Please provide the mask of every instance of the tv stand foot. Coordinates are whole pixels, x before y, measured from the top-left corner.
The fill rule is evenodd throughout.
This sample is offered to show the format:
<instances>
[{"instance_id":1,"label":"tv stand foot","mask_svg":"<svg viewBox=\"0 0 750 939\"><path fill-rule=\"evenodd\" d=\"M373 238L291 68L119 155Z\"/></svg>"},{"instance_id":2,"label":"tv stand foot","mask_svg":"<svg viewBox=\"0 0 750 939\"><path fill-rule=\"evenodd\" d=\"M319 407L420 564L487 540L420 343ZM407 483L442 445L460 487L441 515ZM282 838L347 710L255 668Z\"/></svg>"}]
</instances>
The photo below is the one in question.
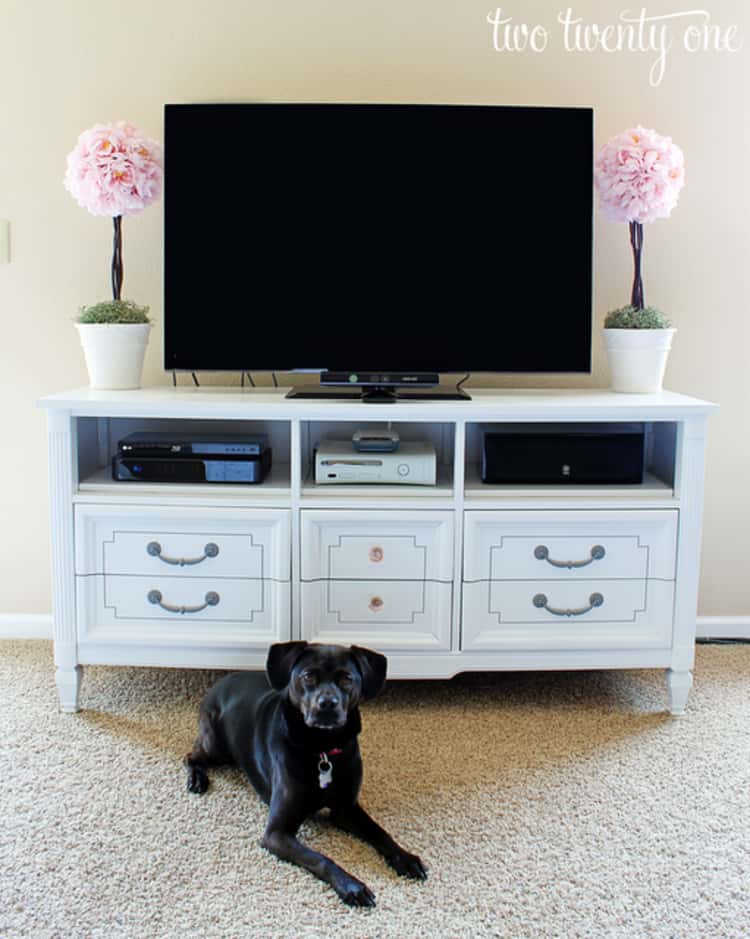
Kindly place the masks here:
<instances>
[{"instance_id":1,"label":"tv stand foot","mask_svg":"<svg viewBox=\"0 0 750 939\"><path fill-rule=\"evenodd\" d=\"M693 682L692 672L688 671L680 671L669 669L666 672L667 685L669 693L670 711L673 716L680 716L684 715L686 705L689 692Z\"/></svg>"},{"instance_id":2,"label":"tv stand foot","mask_svg":"<svg viewBox=\"0 0 750 939\"><path fill-rule=\"evenodd\" d=\"M75 666L70 668L57 667L55 677L59 698L61 711L65 713L74 713L79 710L78 701L82 674L83 670L81 666Z\"/></svg>"}]
</instances>

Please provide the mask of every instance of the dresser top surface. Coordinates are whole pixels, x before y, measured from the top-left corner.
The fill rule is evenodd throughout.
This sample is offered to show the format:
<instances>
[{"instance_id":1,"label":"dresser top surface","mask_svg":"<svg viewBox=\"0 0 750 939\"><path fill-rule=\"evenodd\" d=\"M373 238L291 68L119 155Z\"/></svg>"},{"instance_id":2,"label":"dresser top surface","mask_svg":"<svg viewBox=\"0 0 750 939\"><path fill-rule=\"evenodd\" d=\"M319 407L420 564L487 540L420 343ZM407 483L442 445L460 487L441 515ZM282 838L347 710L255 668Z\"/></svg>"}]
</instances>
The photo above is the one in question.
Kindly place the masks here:
<instances>
[{"instance_id":1,"label":"dresser top surface","mask_svg":"<svg viewBox=\"0 0 750 939\"><path fill-rule=\"evenodd\" d=\"M43 397L38 402L39 407L84 416L140 416L186 418L264 418L268 419L402 421L502 420L507 421L611 419L616 420L654 420L706 415L718 408L714 403L670 391L648 394L623 394L604 389L540 388L506 389L468 388L472 400L400 400L394 404L376 404L330 398L314 399L290 399L285 397L289 388L253 388L210 386L160 386L126 391L96 390L86 387Z\"/></svg>"}]
</instances>

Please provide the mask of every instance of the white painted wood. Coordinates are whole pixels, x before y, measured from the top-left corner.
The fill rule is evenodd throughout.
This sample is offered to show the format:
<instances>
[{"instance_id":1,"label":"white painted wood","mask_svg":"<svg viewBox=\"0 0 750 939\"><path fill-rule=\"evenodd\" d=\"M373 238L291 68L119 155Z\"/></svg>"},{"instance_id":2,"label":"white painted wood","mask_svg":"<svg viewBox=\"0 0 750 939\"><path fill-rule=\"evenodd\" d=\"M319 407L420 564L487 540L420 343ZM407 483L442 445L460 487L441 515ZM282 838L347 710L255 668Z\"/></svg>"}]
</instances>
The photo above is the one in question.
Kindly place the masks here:
<instances>
[{"instance_id":1,"label":"white painted wood","mask_svg":"<svg viewBox=\"0 0 750 939\"><path fill-rule=\"evenodd\" d=\"M317 581L301 583L303 637L311 641L365 645L381 651L393 651L417 649L440 649L449 650L452 596L452 584L429 581Z\"/></svg>"},{"instance_id":2,"label":"white painted wood","mask_svg":"<svg viewBox=\"0 0 750 939\"><path fill-rule=\"evenodd\" d=\"M49 492L51 544L54 648L56 679L61 709L65 712L75 712L78 708L78 700L82 671L78 664L77 644L74 555L74 526L71 500L78 484L77 459L77 424L70 409L48 411Z\"/></svg>"},{"instance_id":3,"label":"white painted wood","mask_svg":"<svg viewBox=\"0 0 750 939\"><path fill-rule=\"evenodd\" d=\"M267 656L267 642L254 646L243 639L234 640L215 637L210 644L199 639L195 641L188 637L179 643L169 642L162 645L141 643L134 644L126 638L121 641L89 642L79 647L79 657L82 664L147 666L152 667L238 669L264 670Z\"/></svg>"},{"instance_id":4,"label":"white painted wood","mask_svg":"<svg viewBox=\"0 0 750 939\"><path fill-rule=\"evenodd\" d=\"M465 581L537 579L588 580L592 578L658 578L672 580L675 576L678 511L575 511L519 512L510 511L470 511L466 513L465 554Z\"/></svg>"},{"instance_id":5,"label":"white painted wood","mask_svg":"<svg viewBox=\"0 0 750 939\"><path fill-rule=\"evenodd\" d=\"M693 682L693 677L691 671L687 670L680 670L668 669L666 672L666 678L669 696L669 705L670 711L673 716L682 716L685 711L689 692Z\"/></svg>"},{"instance_id":6,"label":"white painted wood","mask_svg":"<svg viewBox=\"0 0 750 939\"><path fill-rule=\"evenodd\" d=\"M710 639L750 640L750 616L698 616L697 621L697 639Z\"/></svg>"},{"instance_id":7,"label":"white painted wood","mask_svg":"<svg viewBox=\"0 0 750 939\"><path fill-rule=\"evenodd\" d=\"M291 423L291 529L292 539L291 562L292 587L291 594L291 638L297 640L301 639L300 586L300 552L297 548L300 544L300 498L303 469L303 451L305 432L302 422L298 419L293 419Z\"/></svg>"},{"instance_id":8,"label":"white painted wood","mask_svg":"<svg viewBox=\"0 0 750 939\"><path fill-rule=\"evenodd\" d=\"M53 640L53 619L51 614L20 614L0 613L0 639L21 640L36 639Z\"/></svg>"},{"instance_id":9,"label":"white painted wood","mask_svg":"<svg viewBox=\"0 0 750 939\"><path fill-rule=\"evenodd\" d=\"M49 421L55 656L62 708L76 709L82 663L261 668L269 642L292 637L367 644L388 652L391 677L448 677L466 669L669 668L673 711L685 706L695 636L706 420L715 405L674 393L623 395L597 389L472 390L471 402L419 401L377 406L351 401L285 399L285 390L181 387L105 393L87 388L43 399ZM481 423L589 422L642 421L647 431L647 475L637 487L486 487L477 479L478 428ZM127 431L172 428L262 429L274 442L274 468L267 482L257 486L169 485L118 485L111 480L107 463L114 442ZM347 426L393 420L403 439L434 439L441 453L437 487L357 486L317 487L305 477L316 437ZM225 609L246 611L244 620L209 620L209 613L144 612L144 580L170 605L198 605L207 592L208 567L156 575L142 564L142 537L167 533L167 521L180 542L163 550L192 557L194 536L228 535L213 586ZM259 538L270 515L278 519L260 579L247 578L243 562L230 563L236 536ZM528 555L539 537L553 559L574 560L607 537L605 558L582 568L552 568L540 575ZM592 592L603 593L604 605L577 615L557 615L537 605L528 620L528 591L542 586L551 609L581 610ZM136 541L105 564L104 540L89 531L110 518L109 537L121 529ZM358 541L357 550L340 550L333 561L327 549L350 537ZM79 576L76 582L74 520L79 518ZM264 591L263 615L254 612L258 589ZM371 561L369 552L379 546L384 557Z\"/></svg>"},{"instance_id":10,"label":"white painted wood","mask_svg":"<svg viewBox=\"0 0 750 939\"><path fill-rule=\"evenodd\" d=\"M302 580L330 579L440 581L451 582L453 578L454 548L453 539L453 512L444 512L342 511L320 511L304 509L301 515L302 539Z\"/></svg>"},{"instance_id":11,"label":"white painted wood","mask_svg":"<svg viewBox=\"0 0 750 939\"><path fill-rule=\"evenodd\" d=\"M599 421L674 421L699 414L706 415L718 409L713 403L668 391L639 395L620 395L604 389L471 389L471 401L401 401L395 406L329 399L286 399L287 388L236 388L178 386L165 386L113 393L86 387L44 397L38 403L49 410L67 410L79 415L142 418L233 420L287 420L297 417L307 421L389 422L465 420L502 422Z\"/></svg>"},{"instance_id":12,"label":"white painted wood","mask_svg":"<svg viewBox=\"0 0 750 939\"><path fill-rule=\"evenodd\" d=\"M467 507L476 502L476 508L486 508L495 505L504 509L510 504L526 501L540 507L545 501L549 504L577 503L586 500L593 503L625 502L629 507L638 508L641 502L650 508L663 504L670 504L673 500L673 486L647 469L642 483L618 486L605 484L542 484L535 486L516 484L487 484L482 482L478 464L470 464L466 471L466 497Z\"/></svg>"},{"instance_id":13,"label":"white painted wood","mask_svg":"<svg viewBox=\"0 0 750 939\"><path fill-rule=\"evenodd\" d=\"M53 641L53 618L51 613L37 614L0 613L0 639L13 640L26 640L35 639ZM750 616L735 615L725 615L717 616L703 615L697 617L697 639L712 640L716 639L739 640L750 640ZM458 601L458 611L454 606L453 623L460 622L460 613L461 591L454 591L454 602ZM460 544L456 548L460 555ZM451 650L456 651L452 643Z\"/></svg>"},{"instance_id":14,"label":"white painted wood","mask_svg":"<svg viewBox=\"0 0 750 939\"><path fill-rule=\"evenodd\" d=\"M463 584L463 648L467 650L534 649L576 649L585 650L610 649L668 648L671 640L671 619L675 584L665 581L607 580L566 583L558 581L482 582ZM547 598L547 607L535 607L534 598L541 595ZM592 606L591 598L598 594L603 600L601 606Z\"/></svg>"},{"instance_id":15,"label":"white painted wood","mask_svg":"<svg viewBox=\"0 0 750 939\"><path fill-rule=\"evenodd\" d=\"M285 510L193 508L126 505L122 503L112 506L78 504L75 509L76 531L76 574L125 574L192 578L198 576L290 579L290 512Z\"/></svg>"},{"instance_id":16,"label":"white painted wood","mask_svg":"<svg viewBox=\"0 0 750 939\"><path fill-rule=\"evenodd\" d=\"M697 617L698 588L700 572L701 529L703 504L706 419L702 416L694 416L683 421L678 427L675 488L680 498L680 547L677 571L678 590L675 598L672 669L678 673L690 672L694 664Z\"/></svg>"},{"instance_id":17,"label":"white painted wood","mask_svg":"<svg viewBox=\"0 0 750 939\"><path fill-rule=\"evenodd\" d=\"M118 482L113 480L109 466L93 468L90 473L81 479L76 501L109 503L122 501L124 491L131 490L131 495L144 502L150 498L154 504L183 501L187 498L198 505L202 501L214 504L230 504L245 505L249 502L256 504L290 504L290 468L288 464L275 464L262 484L245 485L229 484L130 482Z\"/></svg>"},{"instance_id":18,"label":"white painted wood","mask_svg":"<svg viewBox=\"0 0 750 939\"><path fill-rule=\"evenodd\" d=\"M453 573L452 580L455 585L460 585L462 580L465 516L466 468L467 429L465 420L457 420L455 427L454 451L455 508ZM450 649L455 652L460 649L461 604L462 603L461 588L453 589L452 604Z\"/></svg>"},{"instance_id":19,"label":"white painted wood","mask_svg":"<svg viewBox=\"0 0 750 939\"><path fill-rule=\"evenodd\" d=\"M79 642L82 647L88 643L123 643L155 645L182 645L185 641L210 646L234 642L256 647L290 638L290 586L288 582L231 578L182 578L90 575L77 577L79 613ZM149 595L158 590L162 604L149 601ZM216 605L206 605L206 598L213 593L217 600ZM160 664L171 664L168 658Z\"/></svg>"}]
</instances>

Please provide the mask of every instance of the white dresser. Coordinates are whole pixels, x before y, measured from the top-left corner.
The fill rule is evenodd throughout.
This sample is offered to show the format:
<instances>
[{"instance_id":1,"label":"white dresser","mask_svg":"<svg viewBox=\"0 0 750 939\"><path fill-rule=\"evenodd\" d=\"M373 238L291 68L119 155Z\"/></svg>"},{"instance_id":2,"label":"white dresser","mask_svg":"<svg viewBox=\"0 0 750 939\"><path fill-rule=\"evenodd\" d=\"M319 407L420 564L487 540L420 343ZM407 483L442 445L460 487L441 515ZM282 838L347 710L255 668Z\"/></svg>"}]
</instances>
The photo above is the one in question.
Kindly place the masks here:
<instances>
[{"instance_id":1,"label":"white dresser","mask_svg":"<svg viewBox=\"0 0 750 939\"><path fill-rule=\"evenodd\" d=\"M677 394L623 395L601 390L471 390L472 400L364 404L357 401L285 399L285 389L159 388L125 392L74 391L42 399L48 413L56 678L63 710L76 711L83 664L263 668L269 643L295 638L366 645L387 653L391 678L445 678L467 670L665 668L671 713L683 712L692 680L698 584L706 420L715 405ZM642 484L610 486L518 486L482 484L479 477L481 425L637 422L646 430L646 474ZM262 485L114 483L109 464L119 439L134 431L266 433L273 450L273 469ZM312 471L315 447L322 438L349 438L356 428L391 421L403 440L430 441L439 455L436 486L359 485L315 486Z\"/></svg>"}]
</instances>

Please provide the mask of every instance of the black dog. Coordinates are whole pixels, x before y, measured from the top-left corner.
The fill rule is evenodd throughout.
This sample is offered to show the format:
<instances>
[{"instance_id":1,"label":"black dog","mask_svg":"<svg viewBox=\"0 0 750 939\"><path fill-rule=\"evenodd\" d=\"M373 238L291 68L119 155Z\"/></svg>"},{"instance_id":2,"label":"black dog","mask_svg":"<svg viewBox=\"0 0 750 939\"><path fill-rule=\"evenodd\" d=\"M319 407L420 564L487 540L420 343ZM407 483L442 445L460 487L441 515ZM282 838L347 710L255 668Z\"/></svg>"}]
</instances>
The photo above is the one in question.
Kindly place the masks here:
<instances>
[{"instance_id":1,"label":"black dog","mask_svg":"<svg viewBox=\"0 0 750 939\"><path fill-rule=\"evenodd\" d=\"M362 778L362 764L357 738L361 728L358 702L376 696L385 684L386 657L365 648L312 644L300 640L270 646L266 669L271 691L262 673L236 672L221 679L207 694L200 708L198 738L185 760L188 773L187 785L190 792L204 793L208 786L207 765L233 764L240 767L271 810L261 844L280 858L298 864L331 885L345 903L355 906L374 906L376 900L369 888L325 856L302 845L295 836L302 822L320 809L329 807L333 824L371 844L399 874L416 879L426 879L426 870L418 857L403 850L361 807L357 800Z\"/></svg>"}]
</instances>

